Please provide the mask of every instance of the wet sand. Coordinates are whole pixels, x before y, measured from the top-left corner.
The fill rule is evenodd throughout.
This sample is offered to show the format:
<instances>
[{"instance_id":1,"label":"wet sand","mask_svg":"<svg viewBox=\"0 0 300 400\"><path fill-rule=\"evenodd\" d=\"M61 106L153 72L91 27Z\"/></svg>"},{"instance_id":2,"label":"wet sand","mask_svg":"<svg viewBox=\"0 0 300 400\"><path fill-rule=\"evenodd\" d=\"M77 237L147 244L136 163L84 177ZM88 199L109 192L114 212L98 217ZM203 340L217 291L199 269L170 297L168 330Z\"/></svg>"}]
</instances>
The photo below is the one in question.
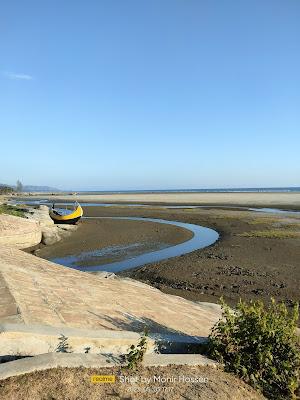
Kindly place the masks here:
<instances>
[{"instance_id":1,"label":"wet sand","mask_svg":"<svg viewBox=\"0 0 300 400\"><path fill-rule=\"evenodd\" d=\"M131 216L157 218L191 223L213 228L221 234L220 240L210 247L167 260L125 271L119 274L148 283L167 293L178 295L191 300L217 302L222 295L230 304L234 304L240 299L261 299L269 301L271 297L285 301L289 306L300 299L300 216L266 214L244 211L208 209L175 209L126 207L84 207L85 216ZM96 220L90 220L85 223L69 238L57 244L43 249L40 255L46 258L52 258L81 250L91 250L99 246L134 242L144 234L144 243L173 243L184 240L183 233L180 228L161 225L153 224L140 222L107 220L104 226ZM256 237L256 233L262 232L272 237Z\"/></svg>"}]
</instances>

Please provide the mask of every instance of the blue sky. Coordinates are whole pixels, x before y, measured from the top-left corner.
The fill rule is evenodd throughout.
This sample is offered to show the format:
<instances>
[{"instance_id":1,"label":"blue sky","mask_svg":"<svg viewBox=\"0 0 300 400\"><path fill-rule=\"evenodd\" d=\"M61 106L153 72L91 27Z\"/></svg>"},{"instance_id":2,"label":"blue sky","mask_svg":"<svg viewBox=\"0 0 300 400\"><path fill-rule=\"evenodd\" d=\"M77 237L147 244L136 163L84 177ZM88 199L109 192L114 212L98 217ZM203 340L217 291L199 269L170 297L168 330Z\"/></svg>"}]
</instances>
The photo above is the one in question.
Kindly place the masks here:
<instances>
[{"instance_id":1,"label":"blue sky","mask_svg":"<svg viewBox=\"0 0 300 400\"><path fill-rule=\"evenodd\" d=\"M26 184L48 185L69 189L139 189L276 186L300 186L300 4L299 0L254 0L250 1L230 0L150 0L26 1L2 0L0 7L0 127L1 137L0 182L13 183L19 178Z\"/></svg>"}]
</instances>

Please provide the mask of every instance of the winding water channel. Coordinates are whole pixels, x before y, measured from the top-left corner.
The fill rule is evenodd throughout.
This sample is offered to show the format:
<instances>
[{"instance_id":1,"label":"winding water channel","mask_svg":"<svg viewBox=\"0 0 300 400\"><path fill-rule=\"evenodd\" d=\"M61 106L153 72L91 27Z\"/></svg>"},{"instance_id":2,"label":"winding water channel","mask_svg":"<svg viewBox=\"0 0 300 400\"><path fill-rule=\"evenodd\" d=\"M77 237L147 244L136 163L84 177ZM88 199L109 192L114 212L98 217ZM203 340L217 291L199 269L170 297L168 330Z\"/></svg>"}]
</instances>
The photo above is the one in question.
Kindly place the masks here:
<instances>
[{"instance_id":1,"label":"winding water channel","mask_svg":"<svg viewBox=\"0 0 300 400\"><path fill-rule=\"evenodd\" d=\"M108 219L127 220L149 222L153 222L163 224L174 225L178 227L185 228L193 233L193 237L185 242L154 251L147 252L130 258L125 258L120 261L105 264L89 266L83 266L85 267L75 265L85 257L91 257L91 252L84 254L75 255L59 258L51 259L56 263L79 270L91 272L101 271L116 272L132 268L178 256L200 249L204 248L214 243L219 238L219 234L215 230L198 225L174 221L170 221L161 219L132 217L84 217L88 219ZM100 250L95 255L99 256Z\"/></svg>"}]
</instances>

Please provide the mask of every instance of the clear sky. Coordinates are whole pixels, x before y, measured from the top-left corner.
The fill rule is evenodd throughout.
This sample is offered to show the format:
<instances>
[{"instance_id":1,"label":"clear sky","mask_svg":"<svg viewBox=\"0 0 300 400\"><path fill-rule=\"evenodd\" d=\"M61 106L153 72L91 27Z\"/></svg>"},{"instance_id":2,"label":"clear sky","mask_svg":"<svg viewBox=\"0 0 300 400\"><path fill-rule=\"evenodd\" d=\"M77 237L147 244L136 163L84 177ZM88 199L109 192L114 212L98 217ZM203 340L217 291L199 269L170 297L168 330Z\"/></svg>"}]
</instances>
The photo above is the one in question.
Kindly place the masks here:
<instances>
[{"instance_id":1,"label":"clear sky","mask_svg":"<svg viewBox=\"0 0 300 400\"><path fill-rule=\"evenodd\" d=\"M0 182L13 183L19 178L24 184L49 185L59 188L95 190L280 186L300 186L300 0L85 0L2 0L0 7L0 129L1 135Z\"/></svg>"}]
</instances>

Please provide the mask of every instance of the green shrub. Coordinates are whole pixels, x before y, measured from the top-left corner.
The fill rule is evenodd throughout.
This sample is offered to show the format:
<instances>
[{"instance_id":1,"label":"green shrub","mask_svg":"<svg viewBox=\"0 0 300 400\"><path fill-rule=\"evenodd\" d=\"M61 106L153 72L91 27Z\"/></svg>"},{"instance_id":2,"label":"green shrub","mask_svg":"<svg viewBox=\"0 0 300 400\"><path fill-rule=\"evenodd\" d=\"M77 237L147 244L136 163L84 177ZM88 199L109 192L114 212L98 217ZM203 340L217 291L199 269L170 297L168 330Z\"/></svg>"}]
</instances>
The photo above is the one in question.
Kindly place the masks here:
<instances>
[{"instance_id":1,"label":"green shrub","mask_svg":"<svg viewBox=\"0 0 300 400\"><path fill-rule=\"evenodd\" d=\"M147 344L148 330L145 328L144 332L139 341L137 345L138 346L132 345L130 346L129 351L125 356L126 366L125 368L135 370L142 362L147 349Z\"/></svg>"},{"instance_id":2,"label":"green shrub","mask_svg":"<svg viewBox=\"0 0 300 400\"><path fill-rule=\"evenodd\" d=\"M66 335L61 334L58 338L58 344L55 350L55 352L64 353L72 353L72 349L69 344L68 341L68 337L64 336Z\"/></svg>"},{"instance_id":3,"label":"green shrub","mask_svg":"<svg viewBox=\"0 0 300 400\"><path fill-rule=\"evenodd\" d=\"M265 307L262 301L258 301L247 303L240 301L235 311L231 310L222 299L222 318L213 328L209 337L208 352L214 358L223 363L225 370L236 374L261 392L270 399L294 399L296 390L299 385L299 371L300 355L298 339L295 332L298 318L298 304L294 307L291 314L283 303L276 303L273 299L270 307Z\"/></svg>"}]
</instances>

